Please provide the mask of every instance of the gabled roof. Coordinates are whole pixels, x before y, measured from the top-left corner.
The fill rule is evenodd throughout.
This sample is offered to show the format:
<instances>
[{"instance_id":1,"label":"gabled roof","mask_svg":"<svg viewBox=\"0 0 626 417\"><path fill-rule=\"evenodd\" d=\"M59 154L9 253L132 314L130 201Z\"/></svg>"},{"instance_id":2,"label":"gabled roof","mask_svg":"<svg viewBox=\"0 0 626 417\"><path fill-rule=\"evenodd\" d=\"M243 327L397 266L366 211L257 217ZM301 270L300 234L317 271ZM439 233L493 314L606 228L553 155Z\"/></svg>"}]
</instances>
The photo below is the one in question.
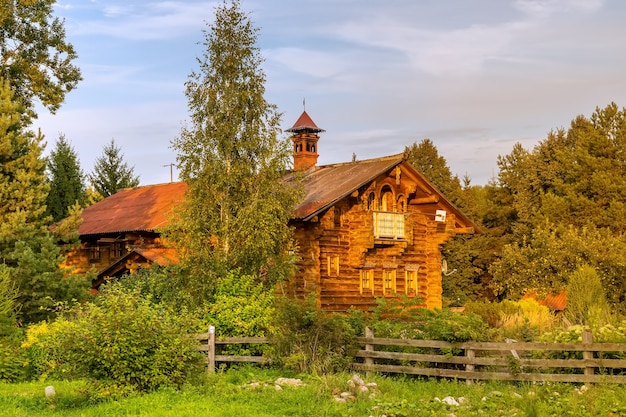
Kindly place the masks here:
<instances>
[{"instance_id":1,"label":"gabled roof","mask_svg":"<svg viewBox=\"0 0 626 417\"><path fill-rule=\"evenodd\" d=\"M284 178L288 182L297 176L302 175L305 196L295 210L292 220L309 221L355 191L399 166L419 183L420 191L423 195L436 197L436 205L455 214L457 221L461 227L468 227L479 233L478 227L441 193L420 173L404 160L403 155L399 154L380 158L314 167L303 173L291 173ZM85 209L82 214L83 222L79 228L79 235L111 234L133 231L148 231L153 232L167 225L168 218L174 205L183 200L187 187L186 183L174 183L146 186L123 190Z\"/></svg>"},{"instance_id":2,"label":"gabled roof","mask_svg":"<svg viewBox=\"0 0 626 417\"><path fill-rule=\"evenodd\" d=\"M180 182L125 189L103 200L84 209L82 216L83 222L80 226L78 231L81 236L96 234L118 233L132 231L148 231L152 232L166 225L172 207L178 202L182 200L187 189L187 184Z\"/></svg>"},{"instance_id":3,"label":"gabled roof","mask_svg":"<svg viewBox=\"0 0 626 417\"><path fill-rule=\"evenodd\" d=\"M449 200L426 178L406 161L401 153L399 154L380 158L314 167L302 174L305 195L302 202L296 207L293 219L307 221L331 207L340 200L348 196L361 187L370 183L382 175L387 174L399 166L417 181L420 195L433 197L433 205L437 208L442 208L454 214L460 227L470 229L479 234L481 230L460 210Z\"/></svg>"},{"instance_id":4,"label":"gabled roof","mask_svg":"<svg viewBox=\"0 0 626 417\"><path fill-rule=\"evenodd\" d=\"M175 249L167 248L135 248L109 265L104 269L98 273L97 277L92 282L92 287L97 288L104 282L107 277L114 276L120 276L127 273L128 269L126 265L128 261L140 264L157 264L161 266L175 265L179 261L177 253Z\"/></svg>"},{"instance_id":5,"label":"gabled roof","mask_svg":"<svg viewBox=\"0 0 626 417\"><path fill-rule=\"evenodd\" d=\"M294 220L308 220L331 206L336 202L351 194L351 193L402 162L402 155L392 156L347 163L335 164L315 167L304 173L303 182L305 193L304 199L297 207L294 214Z\"/></svg>"}]
</instances>

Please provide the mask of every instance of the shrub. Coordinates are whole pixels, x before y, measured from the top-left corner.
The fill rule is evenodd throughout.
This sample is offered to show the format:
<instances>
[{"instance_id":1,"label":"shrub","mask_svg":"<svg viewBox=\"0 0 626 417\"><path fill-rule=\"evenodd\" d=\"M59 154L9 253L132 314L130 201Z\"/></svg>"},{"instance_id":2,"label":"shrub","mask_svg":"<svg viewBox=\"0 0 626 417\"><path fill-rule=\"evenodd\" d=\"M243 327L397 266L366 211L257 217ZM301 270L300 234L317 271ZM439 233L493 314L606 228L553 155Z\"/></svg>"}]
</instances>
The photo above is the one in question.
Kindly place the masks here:
<instances>
[{"instance_id":1,"label":"shrub","mask_svg":"<svg viewBox=\"0 0 626 417\"><path fill-rule=\"evenodd\" d=\"M457 313L446 310L427 310L426 316L422 328L425 339L440 340L450 342L482 341L487 340L489 334L487 325L478 315L470 313Z\"/></svg>"},{"instance_id":2,"label":"shrub","mask_svg":"<svg viewBox=\"0 0 626 417\"><path fill-rule=\"evenodd\" d=\"M527 298L516 302L509 301L510 304L518 307L518 311L511 313L503 313L498 324L504 337L522 340L523 341L530 341L534 340L540 335L551 330L554 326L556 322L556 318L548 307L541 305L535 300L531 298Z\"/></svg>"},{"instance_id":3,"label":"shrub","mask_svg":"<svg viewBox=\"0 0 626 417\"><path fill-rule=\"evenodd\" d=\"M67 319L60 319L50 325L45 324L29 327L25 347L29 349L34 368L44 377L50 376L70 378L85 378L97 381L105 385L113 383L130 390L149 391L165 385L181 386L200 366L200 355L197 349L197 341L188 335L192 322L163 307L156 307L140 295L139 291L125 291L118 285L113 284L104 289L94 302L77 307L67 315Z\"/></svg>"},{"instance_id":4,"label":"shrub","mask_svg":"<svg viewBox=\"0 0 626 417\"><path fill-rule=\"evenodd\" d=\"M277 300L275 319L270 337L275 361L294 371L318 374L323 374L346 370L353 359L352 353L356 348L356 334L363 331L362 323L357 315L351 316L334 313L327 313L318 308L313 297L306 300L296 300L280 296Z\"/></svg>"},{"instance_id":5,"label":"shrub","mask_svg":"<svg viewBox=\"0 0 626 417\"><path fill-rule=\"evenodd\" d=\"M565 317L573 324L588 325L601 325L611 322L610 309L601 280L595 269L589 266L582 266L568 276L569 280L567 288L567 304L564 313Z\"/></svg>"},{"instance_id":6,"label":"shrub","mask_svg":"<svg viewBox=\"0 0 626 417\"><path fill-rule=\"evenodd\" d=\"M274 289L267 289L252 276L248 275L241 275L239 270L235 270L228 273L218 281L215 295L212 302L207 305L207 312L204 318L205 323L216 327L217 336L245 337L250 336L265 336L270 329L274 306Z\"/></svg>"}]
</instances>

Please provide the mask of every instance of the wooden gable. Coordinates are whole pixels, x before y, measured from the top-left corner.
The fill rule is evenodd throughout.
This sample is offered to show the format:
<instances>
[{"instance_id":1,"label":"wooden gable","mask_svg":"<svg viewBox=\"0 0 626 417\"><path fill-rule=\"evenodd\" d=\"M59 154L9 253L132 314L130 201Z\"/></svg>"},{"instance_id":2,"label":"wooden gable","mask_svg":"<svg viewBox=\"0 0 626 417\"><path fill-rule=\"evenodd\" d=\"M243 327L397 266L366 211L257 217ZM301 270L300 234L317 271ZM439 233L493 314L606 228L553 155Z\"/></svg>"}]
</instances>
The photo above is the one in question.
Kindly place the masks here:
<instances>
[{"instance_id":1,"label":"wooden gable","mask_svg":"<svg viewBox=\"0 0 626 417\"><path fill-rule=\"evenodd\" d=\"M442 303L442 260L440 246L456 234L478 232L477 226L399 155L384 158L318 167L304 174L305 196L292 221L300 250L299 272L287 288L293 295L301 297L314 292L321 308L331 311L345 311L351 307L366 309L373 307L377 297L394 297L400 294L422 298L424 307L441 309Z\"/></svg>"}]
</instances>

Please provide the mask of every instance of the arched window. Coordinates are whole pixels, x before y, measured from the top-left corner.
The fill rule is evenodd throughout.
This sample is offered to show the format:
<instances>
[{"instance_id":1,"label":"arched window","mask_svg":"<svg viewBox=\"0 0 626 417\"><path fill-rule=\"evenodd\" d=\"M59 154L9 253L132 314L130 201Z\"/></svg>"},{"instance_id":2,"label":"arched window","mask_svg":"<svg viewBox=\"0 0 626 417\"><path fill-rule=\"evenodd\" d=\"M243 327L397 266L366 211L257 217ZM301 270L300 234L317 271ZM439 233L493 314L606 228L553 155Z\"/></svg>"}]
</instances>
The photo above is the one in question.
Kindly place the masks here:
<instances>
[{"instance_id":1,"label":"arched window","mask_svg":"<svg viewBox=\"0 0 626 417\"><path fill-rule=\"evenodd\" d=\"M407 211L406 204L406 200L404 196L405 195L400 195L397 200L397 203L396 208L398 212L405 212Z\"/></svg>"},{"instance_id":2,"label":"arched window","mask_svg":"<svg viewBox=\"0 0 626 417\"><path fill-rule=\"evenodd\" d=\"M393 193L391 189L388 185L382 187L381 191L380 206L380 210L388 212L394 211L394 197Z\"/></svg>"}]
</instances>

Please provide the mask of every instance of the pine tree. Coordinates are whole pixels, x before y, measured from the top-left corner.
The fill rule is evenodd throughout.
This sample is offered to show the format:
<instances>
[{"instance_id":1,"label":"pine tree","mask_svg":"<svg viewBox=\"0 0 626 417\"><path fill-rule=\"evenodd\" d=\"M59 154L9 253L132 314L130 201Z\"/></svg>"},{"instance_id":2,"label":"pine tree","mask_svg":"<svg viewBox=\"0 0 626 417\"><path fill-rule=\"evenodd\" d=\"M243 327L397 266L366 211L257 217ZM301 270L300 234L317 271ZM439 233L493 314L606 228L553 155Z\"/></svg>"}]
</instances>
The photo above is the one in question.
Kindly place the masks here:
<instances>
[{"instance_id":1,"label":"pine tree","mask_svg":"<svg viewBox=\"0 0 626 417\"><path fill-rule=\"evenodd\" d=\"M194 277L203 280L210 288L225 271L239 268L242 273L260 277L271 283L288 274L292 231L287 224L299 197L298 192L281 181L290 162L291 148L287 138L280 138L280 116L275 105L269 104L264 97L265 75L261 68L263 60L256 45L258 29L254 27L248 15L241 11L238 0L228 4L224 2L216 8L215 21L204 32L206 50L199 61L200 71L191 73L186 84L186 94L191 115L191 126L184 127L172 146L178 152L177 157L181 178L188 183L189 188L178 229L182 232L177 241L186 264L192 267Z\"/></svg>"},{"instance_id":2,"label":"pine tree","mask_svg":"<svg viewBox=\"0 0 626 417\"><path fill-rule=\"evenodd\" d=\"M50 190L46 201L47 209L47 213L52 217L53 221L58 221L68 216L69 208L77 203L82 206L86 203L87 196L83 173L76 153L71 145L66 139L64 135L60 135L55 147L51 152L47 160L48 175Z\"/></svg>"},{"instance_id":3,"label":"pine tree","mask_svg":"<svg viewBox=\"0 0 626 417\"><path fill-rule=\"evenodd\" d=\"M124 156L113 140L103 148L103 155L97 158L93 171L88 177L93 186L95 192L105 198L123 189L135 187L139 185L139 177L134 175L134 168L129 166L124 160Z\"/></svg>"},{"instance_id":4,"label":"pine tree","mask_svg":"<svg viewBox=\"0 0 626 417\"><path fill-rule=\"evenodd\" d=\"M55 301L66 301L87 294L79 287L77 279L66 279L58 267L61 257L57 239L48 229L50 218L45 215L45 202L49 189L45 179L45 160L42 156L43 148L43 137L27 130L30 120L26 108L14 100L13 93L8 82L1 82L0 87L0 262L9 268L12 281L18 292L16 300L21 322L30 322L40 320L51 316Z\"/></svg>"}]
</instances>

